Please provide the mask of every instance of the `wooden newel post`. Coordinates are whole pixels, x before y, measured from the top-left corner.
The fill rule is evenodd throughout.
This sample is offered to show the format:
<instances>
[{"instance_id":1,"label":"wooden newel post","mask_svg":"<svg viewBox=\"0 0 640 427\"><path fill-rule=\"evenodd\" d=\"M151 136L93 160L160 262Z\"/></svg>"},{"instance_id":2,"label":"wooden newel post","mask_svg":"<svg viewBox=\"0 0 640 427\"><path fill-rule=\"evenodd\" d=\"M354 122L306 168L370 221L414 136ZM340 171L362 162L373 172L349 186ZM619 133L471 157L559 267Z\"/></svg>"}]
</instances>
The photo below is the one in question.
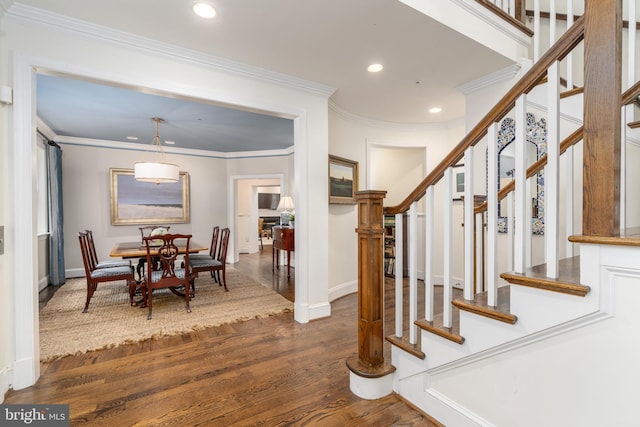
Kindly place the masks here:
<instances>
[{"instance_id":1,"label":"wooden newel post","mask_svg":"<svg viewBox=\"0 0 640 427\"><path fill-rule=\"evenodd\" d=\"M387 191L370 191L356 192L356 199L358 206L358 226L356 230L358 237L358 357L347 359L347 365L353 374L360 377L372 379L379 379L395 371L394 367L385 363L383 354L384 336L384 284L383 261L384 230L383 225L383 200ZM369 398L381 397L391 392L391 389L381 395L378 391L373 397L368 393L377 386L373 384L354 384L354 378L352 374L351 390L362 397ZM361 388L366 388L363 397Z\"/></svg>"}]
</instances>

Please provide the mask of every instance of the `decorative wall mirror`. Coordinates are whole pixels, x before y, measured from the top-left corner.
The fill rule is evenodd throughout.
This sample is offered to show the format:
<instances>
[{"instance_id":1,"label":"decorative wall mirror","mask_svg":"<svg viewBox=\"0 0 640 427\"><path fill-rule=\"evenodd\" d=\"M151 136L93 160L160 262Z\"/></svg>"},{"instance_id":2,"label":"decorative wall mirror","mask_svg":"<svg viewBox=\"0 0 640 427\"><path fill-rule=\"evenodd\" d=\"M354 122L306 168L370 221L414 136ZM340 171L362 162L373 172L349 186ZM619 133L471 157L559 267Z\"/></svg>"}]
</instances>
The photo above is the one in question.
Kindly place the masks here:
<instances>
[{"instance_id":1,"label":"decorative wall mirror","mask_svg":"<svg viewBox=\"0 0 640 427\"><path fill-rule=\"evenodd\" d=\"M515 144L511 144L515 141L515 120L506 117L502 122L497 138L498 168L498 180L497 185L498 191L505 185L514 179L515 161ZM546 154L547 150L546 129L546 121L542 117L537 123L533 114L527 113L526 149L527 155L527 167ZM544 172L540 171L536 176L530 180L532 186L531 190L532 198L532 234L544 235ZM508 228L508 207L505 198L498 206L498 232L506 233Z\"/></svg>"}]
</instances>

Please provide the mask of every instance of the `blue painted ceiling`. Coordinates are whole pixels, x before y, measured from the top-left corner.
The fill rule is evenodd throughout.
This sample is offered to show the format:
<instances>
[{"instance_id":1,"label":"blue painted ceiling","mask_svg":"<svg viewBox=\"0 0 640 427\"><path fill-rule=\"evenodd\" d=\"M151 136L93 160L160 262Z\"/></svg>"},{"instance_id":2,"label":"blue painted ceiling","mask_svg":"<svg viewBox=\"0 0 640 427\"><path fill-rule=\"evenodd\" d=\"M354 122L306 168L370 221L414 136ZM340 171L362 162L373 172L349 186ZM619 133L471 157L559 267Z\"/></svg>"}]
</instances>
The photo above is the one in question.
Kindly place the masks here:
<instances>
[{"instance_id":1,"label":"blue painted ceiling","mask_svg":"<svg viewBox=\"0 0 640 427\"><path fill-rule=\"evenodd\" d=\"M151 118L159 117L165 120L158 128L161 141L175 141L172 147L216 151L225 153L264 150L285 149L293 145L293 120L233 109L196 101L145 93L134 90L63 77L38 74L37 79L37 116L57 135L90 139L132 143L126 136L138 136L138 144L150 144L155 134L155 124Z\"/></svg>"}]
</instances>

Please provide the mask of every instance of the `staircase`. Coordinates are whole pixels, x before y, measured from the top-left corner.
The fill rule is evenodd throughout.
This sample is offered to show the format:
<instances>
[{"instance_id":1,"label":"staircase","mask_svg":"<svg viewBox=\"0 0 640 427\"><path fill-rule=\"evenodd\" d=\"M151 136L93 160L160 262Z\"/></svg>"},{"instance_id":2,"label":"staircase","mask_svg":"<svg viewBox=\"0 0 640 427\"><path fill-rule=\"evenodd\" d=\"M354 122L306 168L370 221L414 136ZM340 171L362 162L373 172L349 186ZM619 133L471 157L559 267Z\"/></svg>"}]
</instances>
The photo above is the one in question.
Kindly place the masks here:
<instances>
[{"instance_id":1,"label":"staircase","mask_svg":"<svg viewBox=\"0 0 640 427\"><path fill-rule=\"evenodd\" d=\"M384 191L366 191L358 193L359 285L359 358L348 360L352 392L372 400L392 391L447 425L631 425L638 420L633 412L640 346L635 327L640 327L640 317L632 303L640 291L640 240L630 226L640 224L640 218L627 217L627 200L634 196L625 171L637 166L626 159L626 147L637 126L635 118L640 87L635 70L636 0L624 1L628 29L624 31L616 0L589 1L578 8L584 12L573 21L574 1L550 2L553 9L542 18L538 0L532 12L537 32L543 20L555 31L558 3L562 3L567 29L541 56L534 52L533 65L494 107L398 206L383 206ZM395 215L397 248L403 247L403 216L407 216L407 254L396 253L396 266L408 258L409 278L403 278L401 268L395 269L395 330L384 339L391 345L391 361L383 359L384 292L382 266L383 215ZM504 149L505 134L515 147L510 183L501 174L499 149ZM464 163L464 201L453 201L454 166ZM505 7L506 2L494 1L494 6L522 15L523 7ZM462 205L464 219L463 230L454 214L454 204ZM464 237L463 251L455 252L453 243L456 232ZM574 73L574 58L584 58L583 73ZM530 141L537 147L537 159L526 155ZM454 259L464 259L463 272L454 271ZM462 297L455 297L454 283L463 282ZM547 133L543 143L537 143L536 129ZM536 128L532 112L546 119ZM424 309L418 310L419 294L424 294ZM572 128L567 117L580 116ZM628 49L622 53L623 35ZM578 96L583 102L566 102ZM419 264L425 268L419 281ZM433 308L442 305L441 314Z\"/></svg>"}]
</instances>

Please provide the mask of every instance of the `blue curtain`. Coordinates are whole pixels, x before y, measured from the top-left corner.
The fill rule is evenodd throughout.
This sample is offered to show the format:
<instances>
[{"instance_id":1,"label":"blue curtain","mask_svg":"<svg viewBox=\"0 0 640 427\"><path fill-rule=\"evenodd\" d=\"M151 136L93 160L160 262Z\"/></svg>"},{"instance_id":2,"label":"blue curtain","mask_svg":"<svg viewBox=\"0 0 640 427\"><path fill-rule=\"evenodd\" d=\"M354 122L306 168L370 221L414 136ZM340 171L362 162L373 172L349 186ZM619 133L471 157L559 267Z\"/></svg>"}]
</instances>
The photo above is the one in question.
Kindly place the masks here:
<instances>
[{"instance_id":1,"label":"blue curtain","mask_svg":"<svg viewBox=\"0 0 640 427\"><path fill-rule=\"evenodd\" d=\"M63 285L66 280L65 274L64 251L62 188L62 150L55 142L49 141L46 149L47 159L48 189L49 209L49 227L50 231L49 248L49 261L50 283L55 286Z\"/></svg>"}]
</instances>

